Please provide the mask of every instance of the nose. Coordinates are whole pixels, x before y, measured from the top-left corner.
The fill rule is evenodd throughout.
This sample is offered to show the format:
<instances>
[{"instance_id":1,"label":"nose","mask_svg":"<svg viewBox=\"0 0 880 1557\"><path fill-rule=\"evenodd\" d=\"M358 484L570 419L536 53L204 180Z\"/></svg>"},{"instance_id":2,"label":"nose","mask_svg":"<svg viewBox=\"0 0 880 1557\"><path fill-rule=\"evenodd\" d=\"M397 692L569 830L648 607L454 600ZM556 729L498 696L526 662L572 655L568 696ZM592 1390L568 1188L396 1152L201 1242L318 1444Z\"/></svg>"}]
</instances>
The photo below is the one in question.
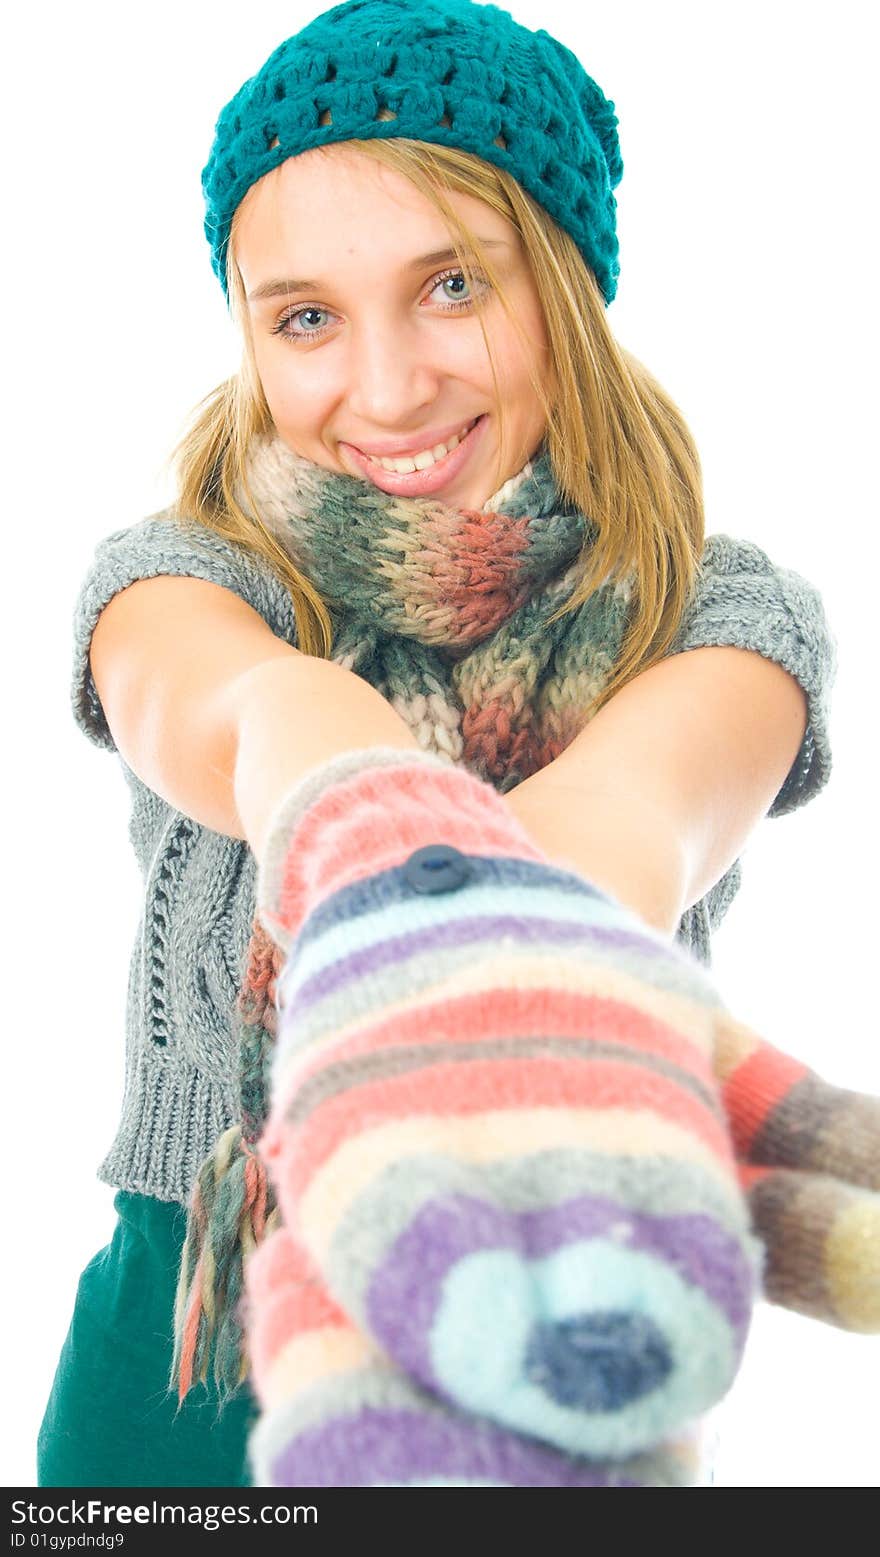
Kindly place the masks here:
<instances>
[{"instance_id":1,"label":"nose","mask_svg":"<svg viewBox=\"0 0 880 1557\"><path fill-rule=\"evenodd\" d=\"M419 424L419 412L437 402L441 375L438 368L425 359L423 336L418 342L415 331L407 329L404 323L376 319L355 328L352 333L348 403L352 415L361 425L389 431L415 429Z\"/></svg>"}]
</instances>

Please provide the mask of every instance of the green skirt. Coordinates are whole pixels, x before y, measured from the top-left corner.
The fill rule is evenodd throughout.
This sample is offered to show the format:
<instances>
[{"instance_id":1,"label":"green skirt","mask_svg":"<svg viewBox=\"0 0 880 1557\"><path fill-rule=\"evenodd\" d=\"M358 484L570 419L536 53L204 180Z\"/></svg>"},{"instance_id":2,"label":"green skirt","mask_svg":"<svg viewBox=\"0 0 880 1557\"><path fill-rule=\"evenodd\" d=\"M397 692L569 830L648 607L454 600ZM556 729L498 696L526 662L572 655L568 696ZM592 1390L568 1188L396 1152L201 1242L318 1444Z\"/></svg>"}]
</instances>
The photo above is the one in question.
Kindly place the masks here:
<instances>
[{"instance_id":1,"label":"green skirt","mask_svg":"<svg viewBox=\"0 0 880 1557\"><path fill-rule=\"evenodd\" d=\"M113 1199L118 1221L110 1243L92 1258L80 1277L71 1324L61 1354L38 1438L37 1486L240 1487L251 1485L246 1456L247 1437L259 1413L247 1381L221 1409L214 1387L198 1384L188 1394L176 1418L177 1396L166 1391L173 1351L173 1310L178 1268L186 1227L186 1212L181 1205L119 1190Z\"/></svg>"}]
</instances>

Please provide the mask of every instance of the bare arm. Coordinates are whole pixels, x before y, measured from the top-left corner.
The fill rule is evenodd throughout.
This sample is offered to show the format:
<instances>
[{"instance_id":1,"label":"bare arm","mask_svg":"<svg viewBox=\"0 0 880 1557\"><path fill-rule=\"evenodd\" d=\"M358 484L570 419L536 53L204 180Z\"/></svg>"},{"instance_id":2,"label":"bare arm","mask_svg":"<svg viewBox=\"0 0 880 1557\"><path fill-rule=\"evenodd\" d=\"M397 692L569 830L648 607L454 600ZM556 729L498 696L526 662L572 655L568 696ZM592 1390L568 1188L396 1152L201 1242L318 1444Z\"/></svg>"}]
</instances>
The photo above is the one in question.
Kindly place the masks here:
<instances>
[{"instance_id":1,"label":"bare arm","mask_svg":"<svg viewBox=\"0 0 880 1557\"><path fill-rule=\"evenodd\" d=\"M259 858L268 820L286 792L308 768L349 747L383 744L417 747L416 739L389 703L363 679L335 663L304 655L272 633L263 618L233 592L212 583L186 577L161 576L138 581L116 595L103 610L92 636L89 662L107 721L121 755L142 781L174 807L210 829L248 841Z\"/></svg>"},{"instance_id":2,"label":"bare arm","mask_svg":"<svg viewBox=\"0 0 880 1557\"><path fill-rule=\"evenodd\" d=\"M538 843L562 864L563 859L671 935L683 912L705 894L737 857L752 830L766 814L796 758L807 724L806 698L798 682L781 667L752 650L711 646L671 656L637 677L612 698L557 759L506 797Z\"/></svg>"},{"instance_id":3,"label":"bare arm","mask_svg":"<svg viewBox=\"0 0 880 1557\"><path fill-rule=\"evenodd\" d=\"M644 794L567 784L554 780L543 787L527 780L504 798L537 845L544 850L552 862L580 874L631 909L656 928L671 938L687 905L688 866L685 845L666 813ZM535 779L550 773L547 767Z\"/></svg>"},{"instance_id":4,"label":"bare arm","mask_svg":"<svg viewBox=\"0 0 880 1557\"><path fill-rule=\"evenodd\" d=\"M796 755L805 725L804 694L788 673L749 650L706 648L671 657L638 677L614 697L559 758L504 798L549 857L578 870L662 929L672 934L683 911L719 879L776 795ZM416 738L382 694L341 665L303 655L273 635L261 617L230 591L198 579L160 577L138 582L114 597L101 615L91 642L91 668L110 728L125 761L149 787L194 820L229 836L247 839L259 859L268 824L283 795L307 769L346 749L382 744L418 749Z\"/></svg>"},{"instance_id":5,"label":"bare arm","mask_svg":"<svg viewBox=\"0 0 880 1557\"><path fill-rule=\"evenodd\" d=\"M345 750L378 745L400 746L401 750L420 749L415 737L387 700L366 681L334 662L301 656L256 667L230 689L228 704L235 731L236 756L232 781L235 807L245 836L259 860L270 820L283 797L303 773Z\"/></svg>"}]
</instances>

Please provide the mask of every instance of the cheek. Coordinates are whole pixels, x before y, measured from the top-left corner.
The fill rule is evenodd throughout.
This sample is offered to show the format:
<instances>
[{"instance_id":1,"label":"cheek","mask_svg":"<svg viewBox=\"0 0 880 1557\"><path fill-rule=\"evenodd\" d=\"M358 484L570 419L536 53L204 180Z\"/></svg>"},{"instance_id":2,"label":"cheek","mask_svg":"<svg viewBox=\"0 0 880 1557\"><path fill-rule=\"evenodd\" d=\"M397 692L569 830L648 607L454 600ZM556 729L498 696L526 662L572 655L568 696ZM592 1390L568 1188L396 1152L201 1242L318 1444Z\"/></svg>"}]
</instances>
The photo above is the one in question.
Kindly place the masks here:
<instances>
[{"instance_id":1,"label":"cheek","mask_svg":"<svg viewBox=\"0 0 880 1557\"><path fill-rule=\"evenodd\" d=\"M545 392L549 392L551 385L549 373L550 362L548 341L541 311L525 312L521 317L526 342L522 345L516 337L512 343L514 369L520 394L543 415L539 399L532 385L533 378L543 385Z\"/></svg>"},{"instance_id":2,"label":"cheek","mask_svg":"<svg viewBox=\"0 0 880 1557\"><path fill-rule=\"evenodd\" d=\"M541 311L529 299L514 295L511 302L518 329L499 308L500 317L493 335L493 348L500 369L511 382L527 379L530 365L537 365L541 359L546 340Z\"/></svg>"},{"instance_id":3,"label":"cheek","mask_svg":"<svg viewBox=\"0 0 880 1557\"><path fill-rule=\"evenodd\" d=\"M264 394L277 426L296 424L302 426L315 419L322 400L318 376L314 374L307 376L300 369L300 365L290 360L285 352L273 349L255 352L257 367Z\"/></svg>"},{"instance_id":4,"label":"cheek","mask_svg":"<svg viewBox=\"0 0 880 1557\"><path fill-rule=\"evenodd\" d=\"M537 358L536 343L522 344L514 337L507 342L503 355L499 353L499 376L505 399L515 416L524 423L531 425L535 417L543 414L539 399L533 386L533 377L537 376L540 382L541 367Z\"/></svg>"}]
</instances>

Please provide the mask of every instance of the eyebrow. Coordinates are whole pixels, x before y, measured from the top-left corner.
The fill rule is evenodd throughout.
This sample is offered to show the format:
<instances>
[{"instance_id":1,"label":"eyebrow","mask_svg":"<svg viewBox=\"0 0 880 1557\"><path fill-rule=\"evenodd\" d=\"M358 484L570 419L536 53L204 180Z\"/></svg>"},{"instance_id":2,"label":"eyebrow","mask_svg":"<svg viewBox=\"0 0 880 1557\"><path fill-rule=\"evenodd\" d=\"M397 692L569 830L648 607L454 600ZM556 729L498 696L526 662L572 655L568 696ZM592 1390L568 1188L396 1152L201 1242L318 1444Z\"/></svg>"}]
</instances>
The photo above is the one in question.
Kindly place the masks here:
<instances>
[{"instance_id":1,"label":"eyebrow","mask_svg":"<svg viewBox=\"0 0 880 1557\"><path fill-rule=\"evenodd\" d=\"M319 292L328 287L328 283L320 280L305 278L286 279L282 278L269 280L261 284L248 294L248 302L256 302L280 296L288 296L304 292ZM409 261L405 268L409 271L416 271L435 264L441 264L458 258L453 248L444 248L431 251ZM480 237L478 241L486 248L498 248L509 247L505 240L493 240ZM477 256L469 255L472 259Z\"/></svg>"}]
</instances>

